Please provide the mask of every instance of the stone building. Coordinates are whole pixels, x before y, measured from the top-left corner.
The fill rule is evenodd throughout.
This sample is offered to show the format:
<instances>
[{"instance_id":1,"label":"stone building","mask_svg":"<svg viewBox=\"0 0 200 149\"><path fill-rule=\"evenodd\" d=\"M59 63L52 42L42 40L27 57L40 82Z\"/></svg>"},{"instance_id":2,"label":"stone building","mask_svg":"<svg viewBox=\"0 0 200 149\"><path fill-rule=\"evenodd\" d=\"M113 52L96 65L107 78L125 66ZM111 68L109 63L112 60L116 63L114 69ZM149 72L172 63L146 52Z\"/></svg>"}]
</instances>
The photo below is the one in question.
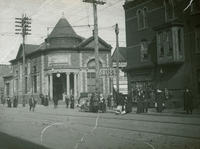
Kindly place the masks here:
<instances>
[{"instance_id":1,"label":"stone building","mask_svg":"<svg viewBox=\"0 0 200 149\"><path fill-rule=\"evenodd\" d=\"M31 94L38 97L40 94L47 95L52 99L56 99L58 100L62 99L62 95L65 91L67 95L74 95L75 99L79 98L81 93L89 92L90 93L95 91L95 71L94 38L92 37L86 39L76 34L72 27L66 19L67 18L62 17L58 22L51 33L47 37L44 42L39 45L34 45L26 44L25 46L26 64L24 72L24 77L22 72L22 46L20 46L17 54L16 58L10 61L12 66L12 75L4 77L6 82L5 89L9 84L10 90L10 94L6 96L12 96L16 95L20 97L23 95L28 96ZM99 37L99 60L100 68L111 68L111 46ZM101 77L100 80L101 83L100 90L105 96L109 95L111 92L110 79L106 77ZM24 78L24 85L22 85L22 79Z\"/></svg>"},{"instance_id":2,"label":"stone building","mask_svg":"<svg viewBox=\"0 0 200 149\"><path fill-rule=\"evenodd\" d=\"M184 11L189 3L188 1L180 0L127 0L124 5L126 30L127 48L127 66L129 94L133 95L136 88L147 88L151 90L158 88L162 90L168 91L171 106L181 106L183 101L183 90L187 87L191 89L195 99L195 102L200 102L199 98L200 96L200 23L200 4L199 0L195 0L190 7Z\"/></svg>"},{"instance_id":3,"label":"stone building","mask_svg":"<svg viewBox=\"0 0 200 149\"><path fill-rule=\"evenodd\" d=\"M10 65L0 64L0 96L1 102L4 97L4 81L3 77L6 75L8 75L11 71L11 66Z\"/></svg>"}]
</instances>

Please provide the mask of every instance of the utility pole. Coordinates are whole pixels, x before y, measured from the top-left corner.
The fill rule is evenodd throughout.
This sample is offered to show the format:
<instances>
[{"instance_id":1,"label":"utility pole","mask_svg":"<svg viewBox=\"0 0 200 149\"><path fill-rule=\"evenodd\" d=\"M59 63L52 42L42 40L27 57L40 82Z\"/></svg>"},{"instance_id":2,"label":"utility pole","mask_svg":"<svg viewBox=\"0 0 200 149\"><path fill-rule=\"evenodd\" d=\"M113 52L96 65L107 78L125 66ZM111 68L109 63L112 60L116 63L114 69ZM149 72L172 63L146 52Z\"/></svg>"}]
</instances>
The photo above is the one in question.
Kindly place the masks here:
<instances>
[{"instance_id":1,"label":"utility pole","mask_svg":"<svg viewBox=\"0 0 200 149\"><path fill-rule=\"evenodd\" d=\"M26 35L30 35L29 31L30 32L31 31L30 26L31 28L30 23L31 25L31 19L26 16L26 14L24 14L23 13L22 18L15 18L15 20L16 26L15 24L16 30L15 28L16 33L14 34L21 34L23 39L22 43L23 53L22 51L23 56L22 71L22 88L23 106L25 106L25 101L24 97L25 91L25 41Z\"/></svg>"},{"instance_id":2,"label":"utility pole","mask_svg":"<svg viewBox=\"0 0 200 149\"><path fill-rule=\"evenodd\" d=\"M116 41L116 83L117 93L119 93L119 42L118 38L119 32L118 24L116 24L115 27Z\"/></svg>"},{"instance_id":3,"label":"utility pole","mask_svg":"<svg viewBox=\"0 0 200 149\"><path fill-rule=\"evenodd\" d=\"M95 44L95 57L96 73L96 81L95 90L98 94L100 92L100 88L98 87L100 87L99 78L99 47L98 43L99 45L98 40L98 20L97 11L97 7L98 3L99 5L103 5L106 3L101 0L83 0L83 2L92 3L93 5L94 21L94 35L93 33Z\"/></svg>"}]
</instances>

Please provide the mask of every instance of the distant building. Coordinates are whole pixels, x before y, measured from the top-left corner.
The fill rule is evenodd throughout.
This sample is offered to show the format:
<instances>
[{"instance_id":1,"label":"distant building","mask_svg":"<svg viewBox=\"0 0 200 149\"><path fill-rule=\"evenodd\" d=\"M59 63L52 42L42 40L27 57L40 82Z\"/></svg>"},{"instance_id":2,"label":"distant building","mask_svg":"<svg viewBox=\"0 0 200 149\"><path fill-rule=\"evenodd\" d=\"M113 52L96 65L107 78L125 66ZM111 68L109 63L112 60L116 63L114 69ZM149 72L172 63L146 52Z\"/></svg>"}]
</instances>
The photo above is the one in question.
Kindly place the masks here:
<instances>
[{"instance_id":1,"label":"distant building","mask_svg":"<svg viewBox=\"0 0 200 149\"><path fill-rule=\"evenodd\" d=\"M163 0L134 0L132 1L126 1L124 5L126 29L127 49L127 66L126 70L128 74L128 86L129 94L134 95L134 91L138 88L142 88L151 91L157 88L164 90L164 89L169 91L169 98L171 106L181 106L183 101L182 93L185 88L188 87L192 90L196 102L200 103L200 39L200 4L198 0L195 0L189 8L185 11L183 11L188 4L188 1L181 0L177 1Z\"/></svg>"},{"instance_id":2,"label":"distant building","mask_svg":"<svg viewBox=\"0 0 200 149\"><path fill-rule=\"evenodd\" d=\"M92 37L86 39L76 34L72 27L65 18L61 18L58 22L53 30L43 43L39 45L34 45L26 44L25 52L26 56L26 60L25 75L24 79L25 81L24 88L25 94L22 93L22 77L23 79L22 70L22 46L20 46L16 58L10 61L12 66L12 75L4 77L5 79L5 87L6 89L10 88L9 95L6 96L12 96L16 95L20 97L23 95L28 96L32 94L37 97L41 94L46 95L53 99L61 100L64 92L68 95L74 95L75 99L79 98L82 93L91 93L95 91L95 67L94 42L94 38ZM111 68L111 46L99 37L99 60L100 68ZM106 96L111 94L110 78L106 77L101 77L100 82L100 92Z\"/></svg>"},{"instance_id":3,"label":"distant building","mask_svg":"<svg viewBox=\"0 0 200 149\"><path fill-rule=\"evenodd\" d=\"M119 92L125 95L129 94L128 93L128 87L127 74L128 73L124 72L124 68L125 69L127 65L126 54L126 48L124 47L119 47ZM117 62L117 53L115 48L115 52L114 50L112 57L112 62L113 68L115 68L116 70L117 65L116 60ZM117 87L116 86L117 82L116 77L115 75L113 78L113 84L115 91Z\"/></svg>"},{"instance_id":4,"label":"distant building","mask_svg":"<svg viewBox=\"0 0 200 149\"><path fill-rule=\"evenodd\" d=\"M8 75L11 71L11 66L10 65L0 64L0 98L2 99L4 96L4 81L3 77L6 75Z\"/></svg>"}]
</instances>

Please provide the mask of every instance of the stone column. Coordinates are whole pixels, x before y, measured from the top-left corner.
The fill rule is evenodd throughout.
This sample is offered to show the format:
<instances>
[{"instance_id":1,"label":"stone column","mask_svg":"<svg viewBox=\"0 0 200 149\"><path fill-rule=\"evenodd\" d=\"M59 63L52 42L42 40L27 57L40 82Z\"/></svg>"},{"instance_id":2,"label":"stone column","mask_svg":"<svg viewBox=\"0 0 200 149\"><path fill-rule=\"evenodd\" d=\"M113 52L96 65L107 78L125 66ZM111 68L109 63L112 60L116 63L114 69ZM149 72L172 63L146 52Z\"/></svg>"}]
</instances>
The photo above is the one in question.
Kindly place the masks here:
<instances>
[{"instance_id":1,"label":"stone column","mask_svg":"<svg viewBox=\"0 0 200 149\"><path fill-rule=\"evenodd\" d=\"M49 91L49 76L47 75L45 75L45 79L44 82L45 80L44 93L46 95L48 95Z\"/></svg>"},{"instance_id":2,"label":"stone column","mask_svg":"<svg viewBox=\"0 0 200 149\"><path fill-rule=\"evenodd\" d=\"M77 73L74 73L74 97L78 96L77 95Z\"/></svg>"},{"instance_id":3,"label":"stone column","mask_svg":"<svg viewBox=\"0 0 200 149\"><path fill-rule=\"evenodd\" d=\"M50 87L49 85L50 93L50 99L53 99L53 74L50 74Z\"/></svg>"},{"instance_id":4,"label":"stone column","mask_svg":"<svg viewBox=\"0 0 200 149\"><path fill-rule=\"evenodd\" d=\"M70 82L69 75L71 74L67 73L66 74L66 84L67 94L69 97L70 93L70 83L69 80Z\"/></svg>"},{"instance_id":5,"label":"stone column","mask_svg":"<svg viewBox=\"0 0 200 149\"><path fill-rule=\"evenodd\" d=\"M88 91L87 86L88 85L87 82L88 81L87 78L87 71L85 71L85 79L84 77L85 81L85 92L87 92Z\"/></svg>"}]
</instances>

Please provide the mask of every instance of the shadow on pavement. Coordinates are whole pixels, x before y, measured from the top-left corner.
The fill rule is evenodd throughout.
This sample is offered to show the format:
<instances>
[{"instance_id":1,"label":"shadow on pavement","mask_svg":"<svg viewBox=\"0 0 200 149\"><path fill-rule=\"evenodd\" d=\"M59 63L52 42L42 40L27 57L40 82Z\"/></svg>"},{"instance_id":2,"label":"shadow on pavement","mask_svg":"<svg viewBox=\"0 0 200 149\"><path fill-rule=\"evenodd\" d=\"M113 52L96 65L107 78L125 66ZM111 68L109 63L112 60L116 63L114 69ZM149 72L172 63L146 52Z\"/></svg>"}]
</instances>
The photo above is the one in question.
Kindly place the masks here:
<instances>
[{"instance_id":1,"label":"shadow on pavement","mask_svg":"<svg viewBox=\"0 0 200 149\"><path fill-rule=\"evenodd\" d=\"M7 134L0 132L0 149L50 149L41 145L36 144L29 141L24 140L16 137L11 136Z\"/></svg>"}]
</instances>

